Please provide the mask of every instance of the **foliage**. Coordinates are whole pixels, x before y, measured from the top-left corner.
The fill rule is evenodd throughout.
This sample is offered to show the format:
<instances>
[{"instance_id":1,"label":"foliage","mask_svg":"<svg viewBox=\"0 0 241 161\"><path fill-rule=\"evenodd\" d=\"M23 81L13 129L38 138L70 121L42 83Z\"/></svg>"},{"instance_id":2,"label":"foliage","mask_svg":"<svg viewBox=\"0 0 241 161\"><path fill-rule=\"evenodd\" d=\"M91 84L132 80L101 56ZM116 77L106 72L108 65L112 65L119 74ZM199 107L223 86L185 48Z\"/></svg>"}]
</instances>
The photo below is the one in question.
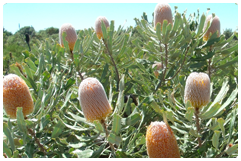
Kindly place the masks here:
<instances>
[{"instance_id":1,"label":"foliage","mask_svg":"<svg viewBox=\"0 0 241 161\"><path fill-rule=\"evenodd\" d=\"M69 158L76 157L92 158L105 157L130 158L134 157L147 158L145 140L146 128L152 121L162 121L165 114L177 140L181 157L186 158L193 157L197 158L206 157L238 157L238 102L237 98L238 90L237 84L238 78L238 42L233 40L235 33L227 40L223 34L219 37L214 33L208 42L203 42L203 25L206 17L204 13L199 19L193 15L186 19L185 15L175 12L173 28L165 20L163 24L158 24L155 31L152 23L147 22L146 13L141 20L135 18L136 26L125 29L121 26L114 30L114 21L110 21L110 27L106 29L102 24L102 28L104 39L100 41L92 28L78 31L78 37L73 51L74 61L71 57L66 40L64 49L58 43L58 39L44 37L45 30L34 34L40 39L31 44L31 53L26 48L26 44L22 45L23 41L18 33L8 37L7 42L4 46L4 60L10 60L4 64L4 73L15 73L25 80L30 89L35 105L34 112L25 120L20 107L17 111L17 119L13 120L8 118L4 112L3 125L4 138L3 145L3 152L5 157L44 157L48 158L57 157ZM86 122L78 100L78 86L84 77L95 77L102 83L113 108L113 112L106 120L110 134L107 139L101 125L97 120L93 123ZM188 101L185 105L183 101L185 82L188 75L193 71L202 72L207 72L209 59L211 63L211 102L201 110L201 138L203 145L198 148L196 128L194 118L194 109ZM152 66L156 61L164 63L164 67L159 71L159 76L155 77ZM114 144L115 154L111 153L108 142ZM11 46L9 41L18 46L22 51L14 51L17 46ZM51 29L46 32L46 36L51 33L58 34ZM8 57L9 51L13 53L11 59ZM18 62L21 68L16 67L15 62ZM160 30L160 25L163 25L163 31Z\"/></svg>"}]
</instances>

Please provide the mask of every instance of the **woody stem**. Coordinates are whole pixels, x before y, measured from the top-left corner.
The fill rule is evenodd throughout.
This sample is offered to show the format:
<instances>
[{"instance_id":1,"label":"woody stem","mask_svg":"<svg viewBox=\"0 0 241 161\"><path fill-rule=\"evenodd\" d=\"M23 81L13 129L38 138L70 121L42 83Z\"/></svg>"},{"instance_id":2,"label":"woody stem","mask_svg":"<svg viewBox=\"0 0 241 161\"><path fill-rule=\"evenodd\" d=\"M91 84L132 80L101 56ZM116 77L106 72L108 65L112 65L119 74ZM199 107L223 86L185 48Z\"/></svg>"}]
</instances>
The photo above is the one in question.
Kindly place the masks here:
<instances>
[{"instance_id":1,"label":"woody stem","mask_svg":"<svg viewBox=\"0 0 241 161\"><path fill-rule=\"evenodd\" d=\"M200 129L199 118L198 114L199 116L199 108L195 107L195 114L194 112L195 116L197 130L198 136L200 133ZM200 148L202 144L201 139L200 137L196 138L198 139L199 148Z\"/></svg>"},{"instance_id":2,"label":"woody stem","mask_svg":"<svg viewBox=\"0 0 241 161\"><path fill-rule=\"evenodd\" d=\"M107 139L109 135L109 130L108 132L107 126L104 120L102 119L100 122L103 127L104 130L106 135L106 139ZM115 158L115 152L114 145L108 141L109 144L112 152L112 154Z\"/></svg>"}]
</instances>

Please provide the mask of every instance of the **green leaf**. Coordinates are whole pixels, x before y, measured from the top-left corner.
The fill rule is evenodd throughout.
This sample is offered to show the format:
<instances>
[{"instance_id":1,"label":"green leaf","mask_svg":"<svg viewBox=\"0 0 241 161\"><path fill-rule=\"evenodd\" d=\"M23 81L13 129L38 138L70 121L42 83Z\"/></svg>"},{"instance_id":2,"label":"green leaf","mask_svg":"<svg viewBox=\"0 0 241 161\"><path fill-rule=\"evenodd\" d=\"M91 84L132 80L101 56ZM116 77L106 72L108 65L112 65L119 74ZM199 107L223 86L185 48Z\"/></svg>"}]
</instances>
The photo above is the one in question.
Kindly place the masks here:
<instances>
[{"instance_id":1,"label":"green leaf","mask_svg":"<svg viewBox=\"0 0 241 161\"><path fill-rule=\"evenodd\" d=\"M198 28L198 30L196 36L197 38L203 30L204 24L206 19L206 15L205 17L204 12L201 17L200 22Z\"/></svg>"},{"instance_id":2,"label":"green leaf","mask_svg":"<svg viewBox=\"0 0 241 161\"><path fill-rule=\"evenodd\" d=\"M46 115L41 118L40 125L40 131L42 131L46 126L47 125L49 124L50 120L50 115L48 114Z\"/></svg>"},{"instance_id":3,"label":"green leaf","mask_svg":"<svg viewBox=\"0 0 241 161\"><path fill-rule=\"evenodd\" d=\"M225 152L229 155L233 155L231 154L239 152L238 151L238 144L236 144L226 150Z\"/></svg>"},{"instance_id":4,"label":"green leaf","mask_svg":"<svg viewBox=\"0 0 241 161\"><path fill-rule=\"evenodd\" d=\"M61 134L64 129L65 126L64 125L61 120L58 120L57 124L54 126L52 133L51 138L56 138Z\"/></svg>"},{"instance_id":5,"label":"green leaf","mask_svg":"<svg viewBox=\"0 0 241 161\"><path fill-rule=\"evenodd\" d=\"M4 140L3 142L3 153L6 153L7 156L10 157L12 156L12 152L9 148L5 142Z\"/></svg>"},{"instance_id":6,"label":"green leaf","mask_svg":"<svg viewBox=\"0 0 241 161\"><path fill-rule=\"evenodd\" d=\"M225 103L223 103L221 107L219 109L214 115L216 117L231 103L236 97L238 93L238 88L236 88L231 94L228 99L227 99Z\"/></svg>"},{"instance_id":7,"label":"green leaf","mask_svg":"<svg viewBox=\"0 0 241 161\"><path fill-rule=\"evenodd\" d=\"M96 120L92 123L94 123L95 127L98 131L102 133L104 131L103 127L99 121Z\"/></svg>"},{"instance_id":8,"label":"green leaf","mask_svg":"<svg viewBox=\"0 0 241 161\"><path fill-rule=\"evenodd\" d=\"M231 117L229 129L229 137L228 142L230 142L232 135L234 126L235 120L237 116L237 110L235 109L233 109L231 115Z\"/></svg>"},{"instance_id":9,"label":"green leaf","mask_svg":"<svg viewBox=\"0 0 241 161\"><path fill-rule=\"evenodd\" d=\"M3 123L3 131L4 133L8 139L8 141L10 145L12 151L15 151L15 146L12 134L11 133L9 128L8 127L7 123Z\"/></svg>"},{"instance_id":10,"label":"green leaf","mask_svg":"<svg viewBox=\"0 0 241 161\"><path fill-rule=\"evenodd\" d=\"M208 119L214 116L215 113L220 109L221 105L220 103L216 103L215 105L211 106L211 108L210 108L206 111L200 115L200 118L204 119Z\"/></svg>"},{"instance_id":11,"label":"green leaf","mask_svg":"<svg viewBox=\"0 0 241 161\"><path fill-rule=\"evenodd\" d=\"M234 51L237 51L238 49L238 42L237 44L225 50L221 51L221 54L225 55L230 53Z\"/></svg>"},{"instance_id":12,"label":"green leaf","mask_svg":"<svg viewBox=\"0 0 241 161\"><path fill-rule=\"evenodd\" d=\"M103 143L98 149L99 150L95 150L92 155L91 158L99 158L101 154L105 151L105 147L107 143L107 142Z\"/></svg>"},{"instance_id":13,"label":"green leaf","mask_svg":"<svg viewBox=\"0 0 241 161\"><path fill-rule=\"evenodd\" d=\"M108 137L108 141L112 143L112 144L116 144L118 147L119 145L120 144L122 140L120 136L115 135L114 133L110 133L110 135Z\"/></svg>"},{"instance_id":14,"label":"green leaf","mask_svg":"<svg viewBox=\"0 0 241 161\"><path fill-rule=\"evenodd\" d=\"M27 129L23 113L22 112L22 107L17 107L16 117L17 115L16 119L17 117L17 123L19 130L25 134L26 136L27 132Z\"/></svg>"},{"instance_id":15,"label":"green leaf","mask_svg":"<svg viewBox=\"0 0 241 161\"><path fill-rule=\"evenodd\" d=\"M192 120L193 114L194 116L194 107L188 107L184 117L191 122Z\"/></svg>"},{"instance_id":16,"label":"green leaf","mask_svg":"<svg viewBox=\"0 0 241 161\"><path fill-rule=\"evenodd\" d=\"M79 50L81 42L79 41L82 41L78 38L75 43L75 45L73 51L73 52L77 51L76 52Z\"/></svg>"},{"instance_id":17,"label":"green leaf","mask_svg":"<svg viewBox=\"0 0 241 161\"><path fill-rule=\"evenodd\" d=\"M134 158L131 156L126 154L125 152L121 151L117 151L116 153L116 157L119 158Z\"/></svg>"},{"instance_id":18,"label":"green leaf","mask_svg":"<svg viewBox=\"0 0 241 161\"><path fill-rule=\"evenodd\" d=\"M179 27L180 27L182 22L181 18L181 14L177 12L175 16L175 19L174 24L172 30L170 34L170 39L173 35L174 37L174 35Z\"/></svg>"},{"instance_id":19,"label":"green leaf","mask_svg":"<svg viewBox=\"0 0 241 161\"><path fill-rule=\"evenodd\" d=\"M215 130L212 138L212 144L216 149L220 149L218 148L219 144L219 141L220 131Z\"/></svg>"},{"instance_id":20,"label":"green leaf","mask_svg":"<svg viewBox=\"0 0 241 161\"><path fill-rule=\"evenodd\" d=\"M225 137L225 130L224 126L225 120L223 118L219 118L217 121L220 128L222 132L223 137Z\"/></svg>"},{"instance_id":21,"label":"green leaf","mask_svg":"<svg viewBox=\"0 0 241 161\"><path fill-rule=\"evenodd\" d=\"M61 107L60 110L62 110L67 104L73 92L74 91L69 90L66 95L65 100L65 101Z\"/></svg>"},{"instance_id":22,"label":"green leaf","mask_svg":"<svg viewBox=\"0 0 241 161\"><path fill-rule=\"evenodd\" d=\"M146 143L146 139L145 135L142 135L136 139L136 146L142 145Z\"/></svg>"},{"instance_id":23,"label":"green leaf","mask_svg":"<svg viewBox=\"0 0 241 161\"><path fill-rule=\"evenodd\" d=\"M165 38L167 29L168 21L166 19L162 22L164 23L160 25L162 25L162 32L163 38Z\"/></svg>"},{"instance_id":24,"label":"green leaf","mask_svg":"<svg viewBox=\"0 0 241 161\"><path fill-rule=\"evenodd\" d=\"M30 142L26 144L25 147L25 151L27 155L29 158L33 158L34 150L35 152L35 147L33 142Z\"/></svg>"},{"instance_id":25,"label":"green leaf","mask_svg":"<svg viewBox=\"0 0 241 161\"><path fill-rule=\"evenodd\" d=\"M174 116L172 111L165 111L165 115L167 119L169 119L174 125Z\"/></svg>"},{"instance_id":26,"label":"green leaf","mask_svg":"<svg viewBox=\"0 0 241 161\"><path fill-rule=\"evenodd\" d=\"M11 157L15 158L19 158L19 152L20 151L16 150L13 152L13 156Z\"/></svg>"},{"instance_id":27,"label":"green leaf","mask_svg":"<svg viewBox=\"0 0 241 161\"><path fill-rule=\"evenodd\" d=\"M131 115L126 118L122 118L121 121L122 124L128 126L132 126L137 123L137 122L141 120L141 115L138 113L133 113L135 114L132 113Z\"/></svg>"},{"instance_id":28,"label":"green leaf","mask_svg":"<svg viewBox=\"0 0 241 161\"><path fill-rule=\"evenodd\" d=\"M66 91L75 83L75 79L73 78L69 78L71 79L68 79L66 84L64 88Z\"/></svg>"},{"instance_id":29,"label":"green leaf","mask_svg":"<svg viewBox=\"0 0 241 161\"><path fill-rule=\"evenodd\" d=\"M69 51L69 47L68 42L66 39L67 33L65 32L63 32L62 35L63 44L67 51Z\"/></svg>"},{"instance_id":30,"label":"green leaf","mask_svg":"<svg viewBox=\"0 0 241 161\"><path fill-rule=\"evenodd\" d=\"M121 117L117 114L115 113L113 117L113 121L112 132L113 132L117 135L118 135L121 129Z\"/></svg>"},{"instance_id":31,"label":"green leaf","mask_svg":"<svg viewBox=\"0 0 241 161\"><path fill-rule=\"evenodd\" d=\"M194 61L203 61L209 59L213 57L214 54L215 56L215 52L211 51L207 53L208 54L200 57L192 58L189 60Z\"/></svg>"},{"instance_id":32,"label":"green leaf","mask_svg":"<svg viewBox=\"0 0 241 161\"><path fill-rule=\"evenodd\" d=\"M77 155L78 158L90 158L92 156L93 152L93 150L89 149L84 150L82 151L78 149L74 150L72 153Z\"/></svg>"},{"instance_id":33,"label":"green leaf","mask_svg":"<svg viewBox=\"0 0 241 161\"><path fill-rule=\"evenodd\" d=\"M156 25L156 34L160 42L162 40L161 35L161 24L158 22Z\"/></svg>"},{"instance_id":34,"label":"green leaf","mask_svg":"<svg viewBox=\"0 0 241 161\"><path fill-rule=\"evenodd\" d=\"M103 35L103 38L106 39L107 39L107 30L104 22L102 20L101 23L101 27Z\"/></svg>"},{"instance_id":35,"label":"green leaf","mask_svg":"<svg viewBox=\"0 0 241 161\"><path fill-rule=\"evenodd\" d=\"M32 58L28 57L25 59L26 64L27 63L31 70L34 70L32 71L36 72L37 68L35 64L31 59Z\"/></svg>"}]
</instances>

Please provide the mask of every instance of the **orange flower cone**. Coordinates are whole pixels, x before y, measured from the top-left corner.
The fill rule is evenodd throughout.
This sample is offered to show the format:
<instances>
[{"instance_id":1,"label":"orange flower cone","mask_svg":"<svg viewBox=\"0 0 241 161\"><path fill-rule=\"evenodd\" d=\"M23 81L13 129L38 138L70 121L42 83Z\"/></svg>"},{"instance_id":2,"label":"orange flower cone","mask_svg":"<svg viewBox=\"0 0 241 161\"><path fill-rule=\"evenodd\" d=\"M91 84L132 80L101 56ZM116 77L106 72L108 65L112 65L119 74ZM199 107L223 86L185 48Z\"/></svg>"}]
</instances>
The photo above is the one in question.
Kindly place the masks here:
<instances>
[{"instance_id":1,"label":"orange flower cone","mask_svg":"<svg viewBox=\"0 0 241 161\"><path fill-rule=\"evenodd\" d=\"M34 108L33 100L30 93L29 89L24 80L18 76L14 74L10 74L6 76L4 76L3 83L3 106L5 110L5 111L10 117L11 118L16 118L16 115L17 107L22 107L22 111L24 116L25 116L33 112Z\"/></svg>"},{"instance_id":2,"label":"orange flower cone","mask_svg":"<svg viewBox=\"0 0 241 161\"><path fill-rule=\"evenodd\" d=\"M156 5L154 12L154 27L155 29L158 22L161 23L161 31L162 29L163 21L165 20L169 21L167 22L173 25L172 14L171 8L169 4L165 3L160 3Z\"/></svg>"},{"instance_id":3,"label":"orange flower cone","mask_svg":"<svg viewBox=\"0 0 241 161\"><path fill-rule=\"evenodd\" d=\"M217 30L218 32L218 38L220 35L220 22L219 17L215 16L213 19L213 20L209 28L205 34L203 38L204 41L207 41L210 37L210 33L212 34L216 32ZM203 31L205 31L207 27L208 22L211 20L212 16L213 15L208 15L210 16L207 16L204 26Z\"/></svg>"},{"instance_id":4,"label":"orange flower cone","mask_svg":"<svg viewBox=\"0 0 241 161\"><path fill-rule=\"evenodd\" d=\"M180 158L179 148L178 147L176 139L173 132L168 124L162 121L161 122L155 121L157 122L152 122L148 128L147 127L146 137L146 141L147 153L150 158Z\"/></svg>"},{"instance_id":5,"label":"orange flower cone","mask_svg":"<svg viewBox=\"0 0 241 161\"><path fill-rule=\"evenodd\" d=\"M79 87L79 102L85 117L87 121L92 122L95 120L99 120L99 121L103 120L112 112L112 108L109 102L108 101L105 91L102 85L96 78L90 78L87 78L82 81Z\"/></svg>"},{"instance_id":6,"label":"orange flower cone","mask_svg":"<svg viewBox=\"0 0 241 161\"><path fill-rule=\"evenodd\" d=\"M184 102L186 103L188 99L191 102L192 106L196 108L200 108L208 104L210 100L210 81L209 77L206 73L202 73L192 72L188 77L186 81L185 91L184 96Z\"/></svg>"},{"instance_id":7,"label":"orange flower cone","mask_svg":"<svg viewBox=\"0 0 241 161\"><path fill-rule=\"evenodd\" d=\"M97 18L95 22L95 31L97 35L98 39L104 38L103 37L103 35L101 27L101 22L103 21L107 29L108 26L109 28L109 23L107 19L105 18L107 17L100 16L98 17Z\"/></svg>"},{"instance_id":8,"label":"orange flower cone","mask_svg":"<svg viewBox=\"0 0 241 161\"><path fill-rule=\"evenodd\" d=\"M75 45L76 39L77 41L77 36L76 32L74 28L71 24L66 23L62 25L59 31L59 38L61 46L63 47L63 41L62 36L63 32L66 32L66 40L68 43L70 51L73 51Z\"/></svg>"}]
</instances>

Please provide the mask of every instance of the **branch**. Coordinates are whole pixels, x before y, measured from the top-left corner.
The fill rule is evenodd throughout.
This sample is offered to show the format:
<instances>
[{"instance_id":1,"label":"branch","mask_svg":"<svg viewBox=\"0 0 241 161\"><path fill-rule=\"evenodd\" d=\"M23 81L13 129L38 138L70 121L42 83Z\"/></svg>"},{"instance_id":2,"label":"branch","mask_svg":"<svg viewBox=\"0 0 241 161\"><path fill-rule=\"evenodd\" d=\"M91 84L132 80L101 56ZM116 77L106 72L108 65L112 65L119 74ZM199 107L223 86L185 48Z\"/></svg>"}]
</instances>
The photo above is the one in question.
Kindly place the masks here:
<instances>
[{"instance_id":1,"label":"branch","mask_svg":"<svg viewBox=\"0 0 241 161\"><path fill-rule=\"evenodd\" d=\"M195 107L195 114L194 112L195 116L196 123L197 129L197 133L200 134L200 130L199 119L199 115L198 117L199 113L199 108ZM201 138L200 137L196 138L198 139L199 149L202 145Z\"/></svg>"},{"instance_id":2,"label":"branch","mask_svg":"<svg viewBox=\"0 0 241 161\"><path fill-rule=\"evenodd\" d=\"M187 53L188 53L189 47L188 47L185 54L183 61L181 65L175 74L172 78L166 80L172 80L174 77L175 79L175 77L180 71L180 70L183 66L185 62Z\"/></svg>"},{"instance_id":3,"label":"branch","mask_svg":"<svg viewBox=\"0 0 241 161\"><path fill-rule=\"evenodd\" d=\"M119 80L120 82L119 74L116 63L115 62L112 56L112 51L109 50L107 43L105 39L103 39L103 41L107 50L108 53L110 57L112 62L115 69L117 80L117 91L119 91Z\"/></svg>"},{"instance_id":4,"label":"branch","mask_svg":"<svg viewBox=\"0 0 241 161\"><path fill-rule=\"evenodd\" d=\"M115 158L115 152L114 145L108 141L109 132L107 128L107 126L104 120L102 119L100 122L103 127L106 134L106 139L108 142L111 148L112 154Z\"/></svg>"},{"instance_id":5,"label":"branch","mask_svg":"<svg viewBox=\"0 0 241 161\"><path fill-rule=\"evenodd\" d=\"M158 84L156 88L154 94L158 89L159 88L160 88L163 81L165 81L165 77L167 69L168 61L168 53L167 44L165 44L165 67L162 79Z\"/></svg>"}]
</instances>

